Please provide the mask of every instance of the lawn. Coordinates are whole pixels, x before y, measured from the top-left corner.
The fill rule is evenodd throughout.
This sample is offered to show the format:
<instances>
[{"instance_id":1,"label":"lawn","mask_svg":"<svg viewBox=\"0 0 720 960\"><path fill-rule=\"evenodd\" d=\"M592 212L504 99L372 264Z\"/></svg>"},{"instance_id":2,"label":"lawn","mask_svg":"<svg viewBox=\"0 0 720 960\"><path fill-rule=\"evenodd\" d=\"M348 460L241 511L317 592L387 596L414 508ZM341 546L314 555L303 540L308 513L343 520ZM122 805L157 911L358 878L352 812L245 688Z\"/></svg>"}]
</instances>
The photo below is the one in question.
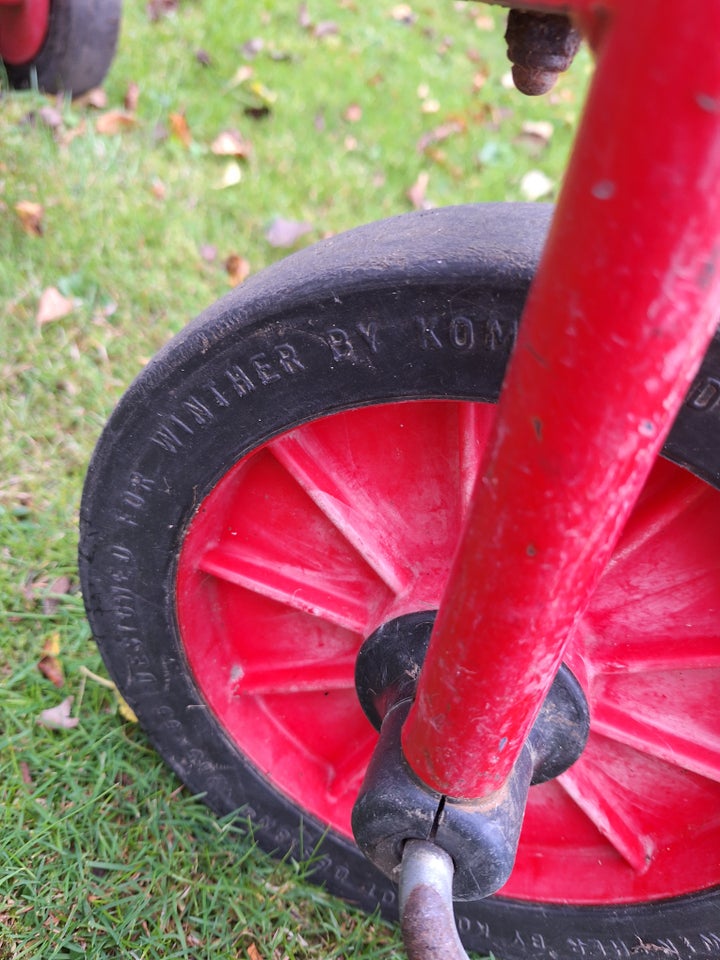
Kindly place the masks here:
<instances>
[{"instance_id":1,"label":"lawn","mask_svg":"<svg viewBox=\"0 0 720 960\"><path fill-rule=\"evenodd\" d=\"M529 101L510 88L502 35L505 12L476 3L363 4L348 0L222 4L219 0L153 0L125 7L120 49L102 92L77 102L0 89L0 415L3 426L0 481L0 819L0 960L88 957L177 958L309 958L401 956L398 934L380 920L359 915L303 879L303 866L272 861L257 850L243 824L217 820L169 773L109 687L84 614L76 570L77 517L84 472L103 424L127 385L157 349L213 300L289 251L368 221L419 208L487 200L552 199L558 188L591 66L585 53L549 97ZM57 730L42 724L41 714L67 703Z\"/></svg>"}]
</instances>

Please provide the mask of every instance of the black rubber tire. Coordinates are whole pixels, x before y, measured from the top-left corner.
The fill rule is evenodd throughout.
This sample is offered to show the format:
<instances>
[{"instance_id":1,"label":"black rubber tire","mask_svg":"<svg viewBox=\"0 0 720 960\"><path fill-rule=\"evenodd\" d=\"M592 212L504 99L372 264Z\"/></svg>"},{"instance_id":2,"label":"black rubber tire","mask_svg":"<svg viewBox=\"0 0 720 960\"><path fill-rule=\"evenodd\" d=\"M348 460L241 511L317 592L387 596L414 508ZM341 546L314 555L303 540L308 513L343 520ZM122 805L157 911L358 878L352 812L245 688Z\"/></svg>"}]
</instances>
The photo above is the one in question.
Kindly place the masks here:
<instances>
[{"instance_id":1,"label":"black rubber tire","mask_svg":"<svg viewBox=\"0 0 720 960\"><path fill-rule=\"evenodd\" d=\"M287 428L341 409L402 398L496 399L522 307L547 227L548 209L533 205L487 205L416 213L360 228L292 256L248 281L197 319L160 352L130 388L107 425L90 466L81 509L80 570L88 616L110 672L159 751L186 784L221 815L236 810L253 821L255 838L267 851L299 857L321 848L314 876L331 891L370 911L379 906L387 917L395 914L396 889L364 859L355 846L277 793L230 740L203 702L183 656L174 615L175 566L185 530L200 500L240 457ZM720 957L720 888L666 902L614 907L571 907L495 899L458 906L459 927L468 948L506 958L608 958L660 953L697 958ZM672 456L718 484L720 420L704 400L706 380L720 373L720 347L716 339L667 447ZM233 395L225 372L235 363L253 374L255 390ZM327 330L344 331L353 351L334 352ZM277 360L289 345L303 365L289 374ZM374 350L357 333L357 323L371 319L375 326ZM453 338L453 320L473 325L474 337Z\"/></svg>"},{"instance_id":2,"label":"black rubber tire","mask_svg":"<svg viewBox=\"0 0 720 960\"><path fill-rule=\"evenodd\" d=\"M37 84L38 89L51 94L62 92L78 96L102 84L114 58L119 34L122 0L51 0L48 30L41 50L33 60L23 64L4 63L10 85L17 89L27 89Z\"/></svg>"}]
</instances>

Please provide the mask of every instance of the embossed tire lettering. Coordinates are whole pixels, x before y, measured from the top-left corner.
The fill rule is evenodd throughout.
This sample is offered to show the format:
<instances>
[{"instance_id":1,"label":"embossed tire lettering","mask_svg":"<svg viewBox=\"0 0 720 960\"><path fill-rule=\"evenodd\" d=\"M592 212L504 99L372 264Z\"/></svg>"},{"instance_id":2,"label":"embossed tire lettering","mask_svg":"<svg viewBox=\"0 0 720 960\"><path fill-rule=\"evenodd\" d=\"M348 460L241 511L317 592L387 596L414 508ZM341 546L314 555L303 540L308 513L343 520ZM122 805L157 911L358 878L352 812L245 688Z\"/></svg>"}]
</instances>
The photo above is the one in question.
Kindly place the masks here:
<instances>
[{"instance_id":1,"label":"embossed tire lettering","mask_svg":"<svg viewBox=\"0 0 720 960\"><path fill-rule=\"evenodd\" d=\"M546 227L549 212L539 206L491 205L423 212L360 228L292 256L246 282L188 326L149 364L125 395L103 433L89 470L81 513L81 575L89 618L109 670L159 751L183 780L221 814L236 810L253 821L256 838L269 852L307 856L319 844L316 879L348 900L393 915L395 891L361 856L352 842L348 815L375 738L354 697L354 658L364 637L394 615L437 607ZM557 780L532 789L515 871L500 896L459 909L459 928L468 947L505 958L620 958L659 952L678 957L720 958L720 697L720 560L720 404L720 345L715 341L586 616L571 651L573 670L586 688L592 715L591 742L579 762Z\"/></svg>"}]
</instances>

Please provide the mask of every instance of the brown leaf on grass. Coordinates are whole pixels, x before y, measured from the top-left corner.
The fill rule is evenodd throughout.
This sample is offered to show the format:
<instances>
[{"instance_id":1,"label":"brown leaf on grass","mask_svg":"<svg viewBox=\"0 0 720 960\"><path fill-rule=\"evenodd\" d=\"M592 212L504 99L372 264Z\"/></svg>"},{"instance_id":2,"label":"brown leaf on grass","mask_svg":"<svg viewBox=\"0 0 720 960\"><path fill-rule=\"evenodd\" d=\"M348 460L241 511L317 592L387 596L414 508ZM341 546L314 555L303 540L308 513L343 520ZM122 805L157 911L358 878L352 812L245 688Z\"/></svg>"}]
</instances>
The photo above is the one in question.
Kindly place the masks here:
<instances>
[{"instance_id":1,"label":"brown leaf on grass","mask_svg":"<svg viewBox=\"0 0 720 960\"><path fill-rule=\"evenodd\" d=\"M38 115L42 123L51 129L55 130L62 126L63 122L63 118L61 112L55 107L49 104L47 104L41 108Z\"/></svg>"},{"instance_id":2,"label":"brown leaf on grass","mask_svg":"<svg viewBox=\"0 0 720 960\"><path fill-rule=\"evenodd\" d=\"M263 960L262 956L260 952L255 944L250 944L247 950L249 960Z\"/></svg>"},{"instance_id":3,"label":"brown leaf on grass","mask_svg":"<svg viewBox=\"0 0 720 960\"><path fill-rule=\"evenodd\" d=\"M58 688L63 687L65 682L62 665L59 659L50 653L46 653L38 662L37 666L39 671Z\"/></svg>"},{"instance_id":4,"label":"brown leaf on grass","mask_svg":"<svg viewBox=\"0 0 720 960\"><path fill-rule=\"evenodd\" d=\"M117 109L113 109L99 116L96 122L96 129L97 133L108 136L117 135L125 131L133 128L137 123L137 118L127 111Z\"/></svg>"},{"instance_id":5,"label":"brown leaf on grass","mask_svg":"<svg viewBox=\"0 0 720 960\"><path fill-rule=\"evenodd\" d=\"M177 0L149 0L146 7L146 12L150 22L155 22L164 17L176 11L178 4Z\"/></svg>"},{"instance_id":6,"label":"brown leaf on grass","mask_svg":"<svg viewBox=\"0 0 720 960\"><path fill-rule=\"evenodd\" d=\"M70 716L74 697L70 696L54 707L41 711L37 718L37 723L51 729L74 729L79 723L79 718Z\"/></svg>"},{"instance_id":7,"label":"brown leaf on grass","mask_svg":"<svg viewBox=\"0 0 720 960\"><path fill-rule=\"evenodd\" d=\"M313 22L308 11L308 6L306 2L302 2L298 8L298 16L297 14L298 25L305 30L312 30Z\"/></svg>"},{"instance_id":8,"label":"brown leaf on grass","mask_svg":"<svg viewBox=\"0 0 720 960\"><path fill-rule=\"evenodd\" d=\"M339 27L334 21L326 20L318 23L313 30L313 36L317 39L321 39L325 37L337 35L339 32Z\"/></svg>"},{"instance_id":9,"label":"brown leaf on grass","mask_svg":"<svg viewBox=\"0 0 720 960\"><path fill-rule=\"evenodd\" d=\"M162 201L166 199L167 193L167 189L166 184L156 176L151 183L150 189L154 197L158 200Z\"/></svg>"},{"instance_id":10,"label":"brown leaf on grass","mask_svg":"<svg viewBox=\"0 0 720 960\"><path fill-rule=\"evenodd\" d=\"M216 155L221 156L231 156L246 160L250 155L252 151L252 144L240 134L237 130L227 130L220 133L213 141L211 145L211 152Z\"/></svg>"},{"instance_id":11,"label":"brown leaf on grass","mask_svg":"<svg viewBox=\"0 0 720 960\"><path fill-rule=\"evenodd\" d=\"M426 194L429 181L429 175L427 171L421 171L416 181L407 191L407 196L415 210L428 209L429 205L426 200Z\"/></svg>"},{"instance_id":12,"label":"brown leaf on grass","mask_svg":"<svg viewBox=\"0 0 720 960\"><path fill-rule=\"evenodd\" d=\"M199 249L200 256L205 262L210 263L214 262L217 258L218 252L217 248L211 244L202 244Z\"/></svg>"},{"instance_id":13,"label":"brown leaf on grass","mask_svg":"<svg viewBox=\"0 0 720 960\"><path fill-rule=\"evenodd\" d=\"M70 314L75 309L75 301L62 295L58 289L54 287L48 287L42 293L39 300L36 321L39 326L61 319Z\"/></svg>"},{"instance_id":14,"label":"brown leaf on grass","mask_svg":"<svg viewBox=\"0 0 720 960\"><path fill-rule=\"evenodd\" d=\"M416 148L419 153L423 153L429 146L445 140L455 135L465 132L466 126L465 122L460 119L455 119L442 124L432 130L425 133L417 142Z\"/></svg>"},{"instance_id":15,"label":"brown leaf on grass","mask_svg":"<svg viewBox=\"0 0 720 960\"><path fill-rule=\"evenodd\" d=\"M38 203L30 201L21 201L16 204L14 208L23 230L30 235L38 237L43 236L43 223L44 209L42 205Z\"/></svg>"},{"instance_id":16,"label":"brown leaf on grass","mask_svg":"<svg viewBox=\"0 0 720 960\"><path fill-rule=\"evenodd\" d=\"M96 87L91 89L73 101L76 106L85 106L100 110L103 110L107 107L108 101L107 95L104 89L100 87Z\"/></svg>"},{"instance_id":17,"label":"brown leaf on grass","mask_svg":"<svg viewBox=\"0 0 720 960\"><path fill-rule=\"evenodd\" d=\"M397 4L390 9L390 17L397 22L400 22L410 24L414 23L417 18L416 15L410 5L405 3Z\"/></svg>"},{"instance_id":18,"label":"brown leaf on grass","mask_svg":"<svg viewBox=\"0 0 720 960\"><path fill-rule=\"evenodd\" d=\"M212 63L212 59L209 53L204 49L200 48L195 51L194 55L196 60L201 66L205 67L209 67Z\"/></svg>"},{"instance_id":19,"label":"brown leaf on grass","mask_svg":"<svg viewBox=\"0 0 720 960\"><path fill-rule=\"evenodd\" d=\"M265 49L265 41L261 38L251 38L242 45L241 51L247 59L253 59Z\"/></svg>"},{"instance_id":20,"label":"brown leaf on grass","mask_svg":"<svg viewBox=\"0 0 720 960\"><path fill-rule=\"evenodd\" d=\"M229 82L227 87L232 88L246 83L254 77L254 69L246 64L239 67Z\"/></svg>"},{"instance_id":21,"label":"brown leaf on grass","mask_svg":"<svg viewBox=\"0 0 720 960\"><path fill-rule=\"evenodd\" d=\"M553 135L554 129L552 123L545 121L526 121L522 126L520 134L516 137L514 142L525 149L532 156L537 156L544 151Z\"/></svg>"},{"instance_id":22,"label":"brown leaf on grass","mask_svg":"<svg viewBox=\"0 0 720 960\"><path fill-rule=\"evenodd\" d=\"M75 139L85 135L87 128L86 120L83 118L80 123L76 126L69 129L65 129L58 132L57 137L58 142L61 147L66 148Z\"/></svg>"},{"instance_id":23,"label":"brown leaf on grass","mask_svg":"<svg viewBox=\"0 0 720 960\"><path fill-rule=\"evenodd\" d=\"M225 267L231 286L236 286L243 282L249 276L251 268L249 261L245 258L233 253L226 258Z\"/></svg>"},{"instance_id":24,"label":"brown leaf on grass","mask_svg":"<svg viewBox=\"0 0 720 960\"><path fill-rule=\"evenodd\" d=\"M131 113L135 113L138 106L140 91L139 85L135 82L129 82L124 98L124 108Z\"/></svg>"},{"instance_id":25,"label":"brown leaf on grass","mask_svg":"<svg viewBox=\"0 0 720 960\"><path fill-rule=\"evenodd\" d=\"M277 248L288 248L294 246L298 240L308 233L314 228L309 223L290 220L282 217L276 217L266 232L266 238L270 245Z\"/></svg>"},{"instance_id":26,"label":"brown leaf on grass","mask_svg":"<svg viewBox=\"0 0 720 960\"><path fill-rule=\"evenodd\" d=\"M169 119L171 133L186 147L189 147L192 141L189 125L185 114L181 112L175 112L170 114Z\"/></svg>"},{"instance_id":27,"label":"brown leaf on grass","mask_svg":"<svg viewBox=\"0 0 720 960\"><path fill-rule=\"evenodd\" d=\"M20 769L22 782L26 785L31 786L33 785L33 781L29 765L26 761L20 761L19 765Z\"/></svg>"},{"instance_id":28,"label":"brown leaf on grass","mask_svg":"<svg viewBox=\"0 0 720 960\"><path fill-rule=\"evenodd\" d=\"M55 579L48 588L47 595L43 597L43 613L47 615L54 614L58 606L58 597L69 594L72 588L72 580L67 576L64 575Z\"/></svg>"},{"instance_id":29,"label":"brown leaf on grass","mask_svg":"<svg viewBox=\"0 0 720 960\"><path fill-rule=\"evenodd\" d=\"M243 175L240 165L234 160L226 164L221 177L214 189L226 189L237 185L242 181Z\"/></svg>"},{"instance_id":30,"label":"brown leaf on grass","mask_svg":"<svg viewBox=\"0 0 720 960\"><path fill-rule=\"evenodd\" d=\"M359 122L362 118L362 109L360 105L356 103L353 103L348 106L344 112L343 117L346 122L353 123Z\"/></svg>"}]
</instances>

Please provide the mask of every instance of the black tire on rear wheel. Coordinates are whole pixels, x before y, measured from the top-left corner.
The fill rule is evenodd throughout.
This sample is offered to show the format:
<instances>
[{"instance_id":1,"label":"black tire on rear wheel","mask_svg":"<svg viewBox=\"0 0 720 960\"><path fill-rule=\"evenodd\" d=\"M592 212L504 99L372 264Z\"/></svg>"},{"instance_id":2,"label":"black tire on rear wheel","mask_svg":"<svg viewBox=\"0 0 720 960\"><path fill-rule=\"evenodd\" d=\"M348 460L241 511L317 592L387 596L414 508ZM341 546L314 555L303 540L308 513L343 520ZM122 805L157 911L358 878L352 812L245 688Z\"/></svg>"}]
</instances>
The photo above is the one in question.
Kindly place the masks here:
<instances>
[{"instance_id":1,"label":"black tire on rear wheel","mask_svg":"<svg viewBox=\"0 0 720 960\"><path fill-rule=\"evenodd\" d=\"M102 84L114 58L119 33L122 0L51 0L48 29L42 48L33 60L23 64L5 63L10 85L17 89L26 89L36 85L42 92L51 93L66 92L76 97Z\"/></svg>"}]
</instances>

